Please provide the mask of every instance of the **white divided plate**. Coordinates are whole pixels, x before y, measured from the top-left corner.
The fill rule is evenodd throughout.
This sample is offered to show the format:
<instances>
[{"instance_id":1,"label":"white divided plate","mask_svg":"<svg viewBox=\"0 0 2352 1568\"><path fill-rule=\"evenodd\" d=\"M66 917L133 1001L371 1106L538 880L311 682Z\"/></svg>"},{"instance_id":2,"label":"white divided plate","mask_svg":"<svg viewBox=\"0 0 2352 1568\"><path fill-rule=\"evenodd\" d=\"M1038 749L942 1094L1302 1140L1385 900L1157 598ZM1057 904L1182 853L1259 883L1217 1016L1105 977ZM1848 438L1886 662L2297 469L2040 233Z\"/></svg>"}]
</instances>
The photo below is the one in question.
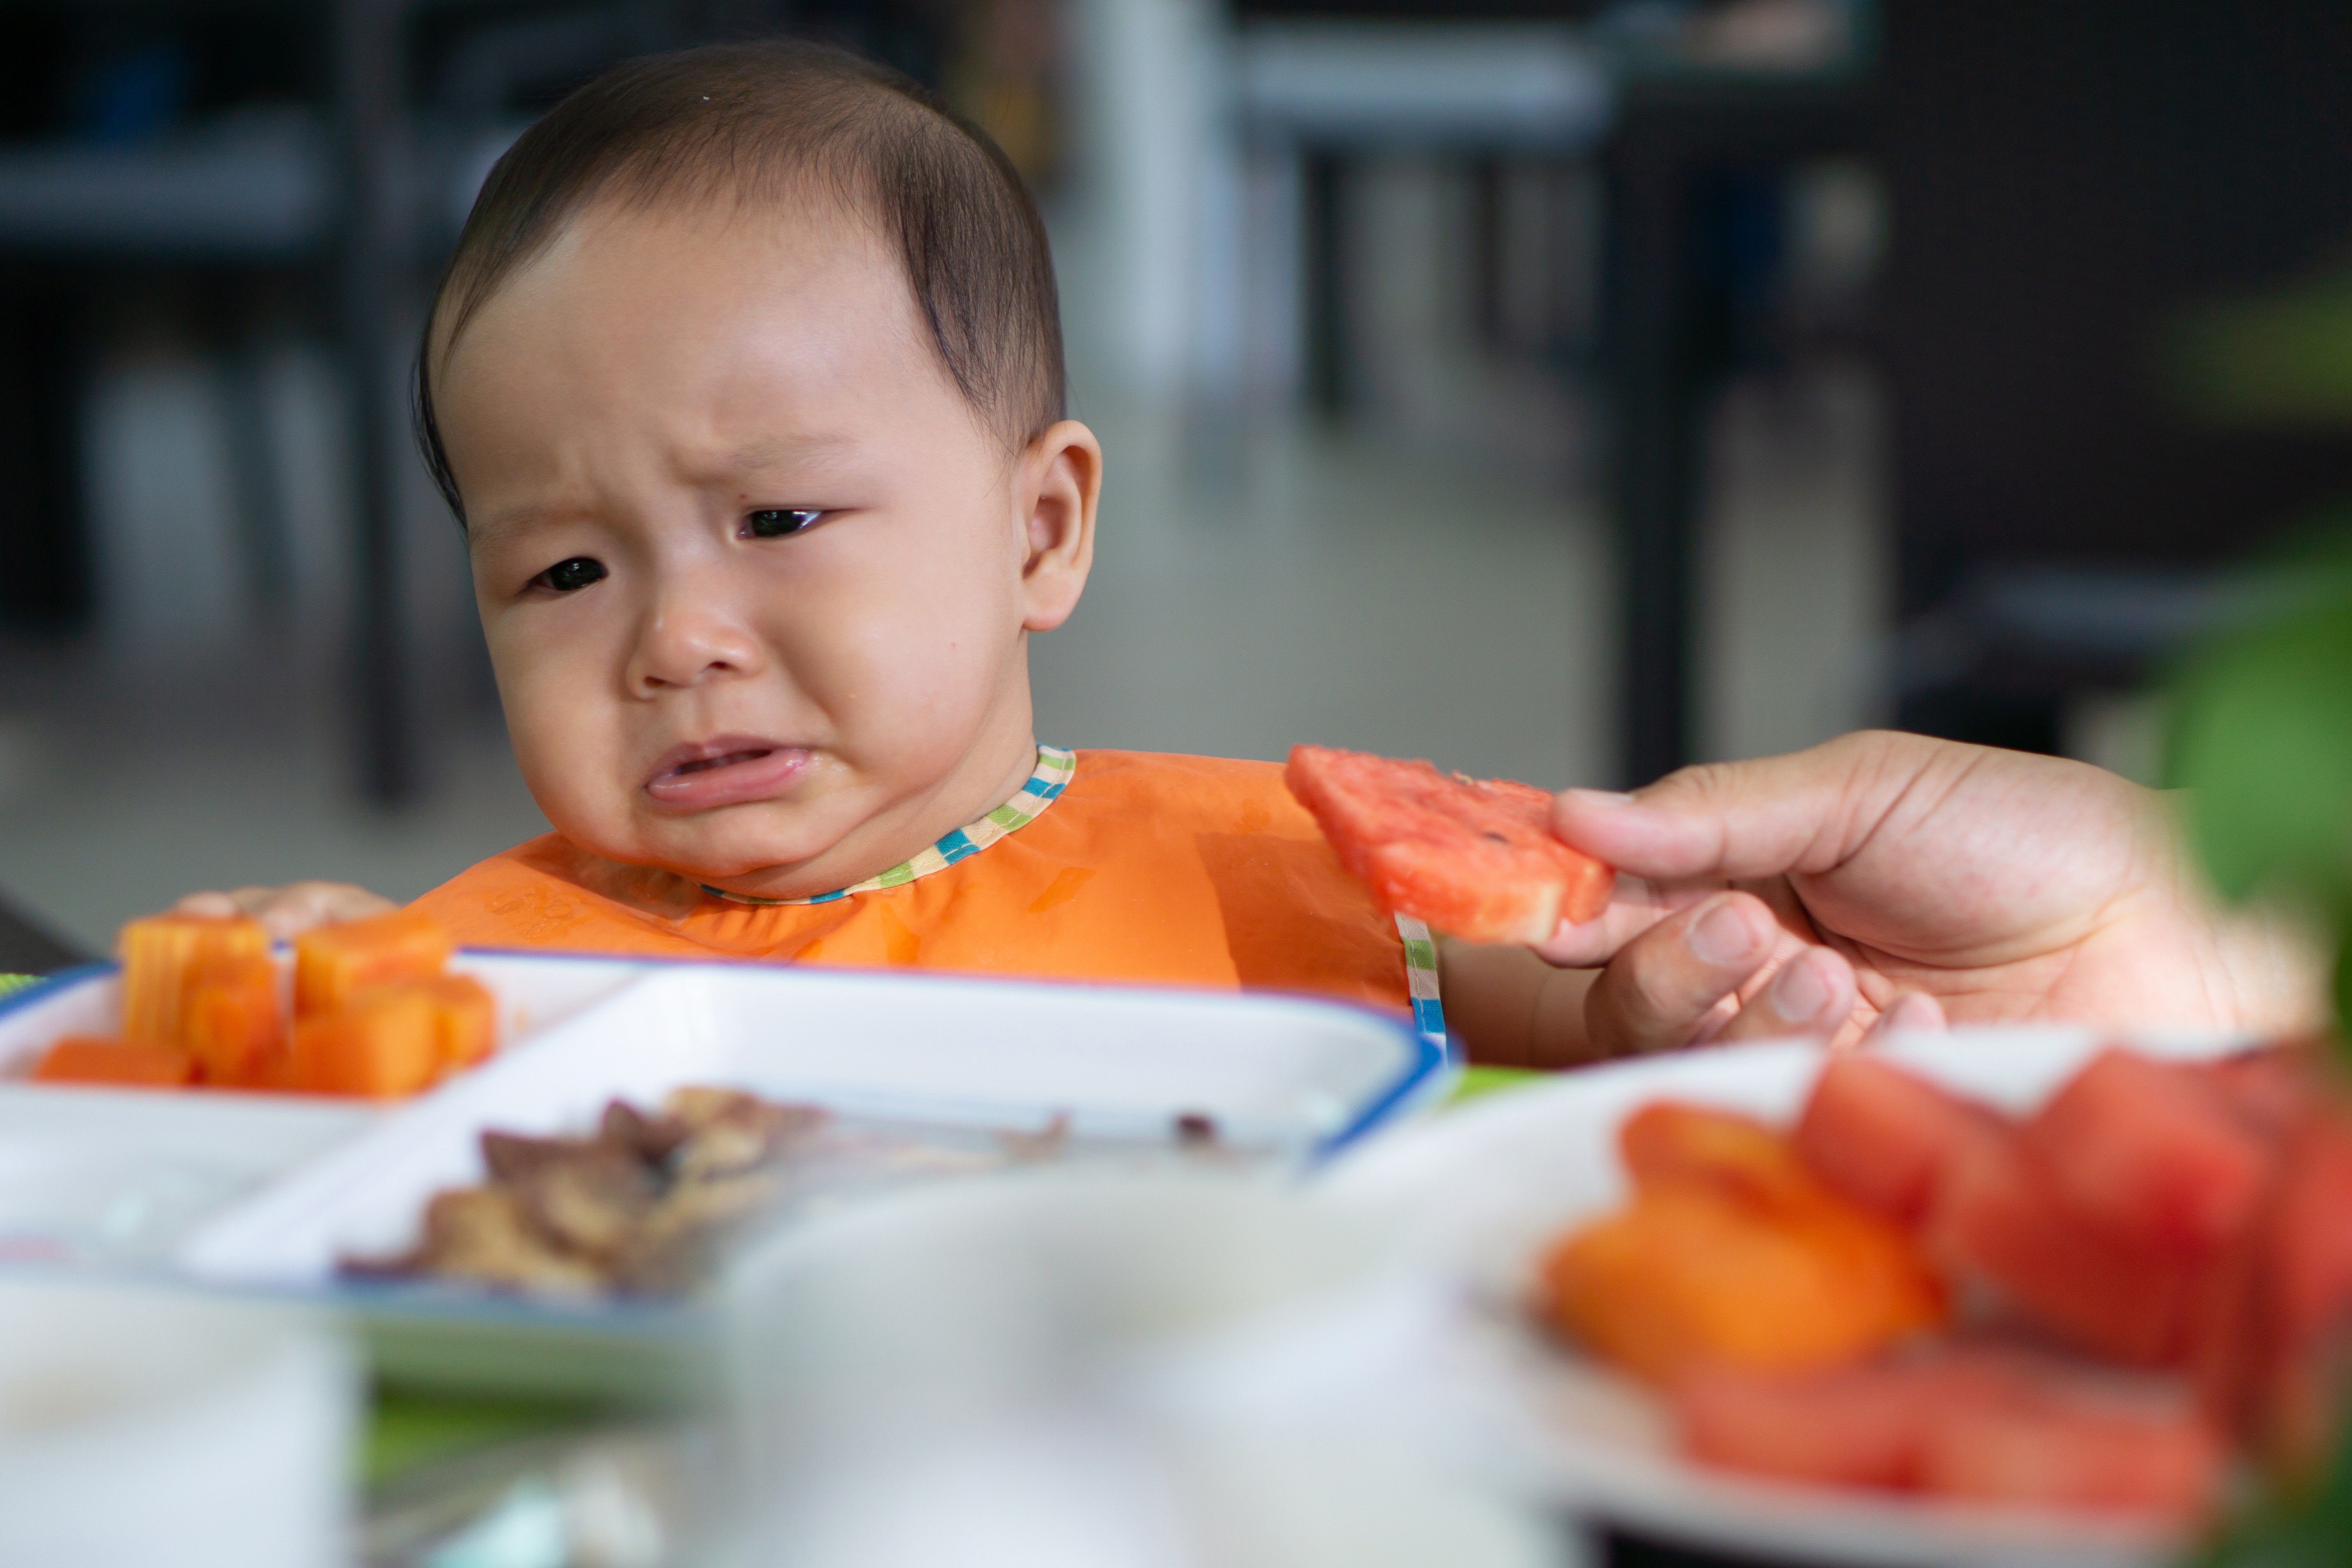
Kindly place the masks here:
<instances>
[{"instance_id":1,"label":"white divided plate","mask_svg":"<svg viewBox=\"0 0 2352 1568\"><path fill-rule=\"evenodd\" d=\"M412 1241L424 1205L436 1189L480 1180L479 1134L491 1128L539 1134L586 1132L614 1097L650 1106L681 1084L725 1085L847 1112L969 1126L1039 1129L1061 1114L1076 1138L1167 1139L1182 1113L1209 1116L1227 1145L1301 1161L1358 1135L1438 1081L1442 1056L1402 1021L1365 1009L1284 997L729 964L656 965L641 982L388 1117L359 1138L202 1227L180 1251L182 1266L203 1279L259 1288L310 1289L331 1285L340 1256L391 1252Z\"/></svg>"},{"instance_id":2,"label":"white divided plate","mask_svg":"<svg viewBox=\"0 0 2352 1568\"><path fill-rule=\"evenodd\" d=\"M0 1001L0 1265L142 1270L163 1266L194 1225L310 1157L361 1132L383 1113L375 1107L349 1100L217 1092L173 1093L34 1084L24 1080L47 1046L68 1033L111 1033L119 1021L119 984L112 965L97 964L69 971ZM452 966L480 976L499 998L503 1038L509 1042L628 984L643 966L605 961L468 953Z\"/></svg>"},{"instance_id":3,"label":"white divided plate","mask_svg":"<svg viewBox=\"0 0 2352 1568\"><path fill-rule=\"evenodd\" d=\"M1786 1123L1798 1112L1823 1058L1811 1044L1773 1044L1691 1051L1582 1069L1543 1085L1505 1092L1364 1145L1325 1168L1318 1190L1335 1205L1382 1214L1400 1226L1408 1255L1454 1280L1457 1304L1434 1355L1467 1463L1594 1520L1656 1537L1767 1558L1878 1564L2143 1564L2164 1561L2179 1543L2124 1521L2025 1510L1960 1506L1746 1479L1692 1464L1676 1455L1664 1413L1640 1387L1539 1334L1522 1311L1536 1258L1559 1233L1618 1204L1625 1192L1615 1137L1622 1119L1661 1097L1715 1105ZM2018 1111L2037 1105L2112 1035L2069 1028L1983 1028L1897 1037L1882 1052L1956 1089ZM2151 1053L2185 1057L2221 1055L2242 1043L2217 1036L2132 1034L2126 1038Z\"/></svg>"}]
</instances>

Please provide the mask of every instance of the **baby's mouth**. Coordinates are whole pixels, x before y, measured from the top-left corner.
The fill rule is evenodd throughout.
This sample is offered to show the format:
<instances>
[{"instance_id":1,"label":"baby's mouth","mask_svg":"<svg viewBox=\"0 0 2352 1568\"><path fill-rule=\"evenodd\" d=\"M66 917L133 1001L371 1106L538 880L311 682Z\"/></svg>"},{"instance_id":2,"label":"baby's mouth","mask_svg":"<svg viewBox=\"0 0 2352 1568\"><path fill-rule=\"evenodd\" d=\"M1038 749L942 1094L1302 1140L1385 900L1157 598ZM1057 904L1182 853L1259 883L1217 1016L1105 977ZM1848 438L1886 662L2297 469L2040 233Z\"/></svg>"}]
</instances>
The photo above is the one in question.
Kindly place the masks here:
<instances>
[{"instance_id":1,"label":"baby's mouth","mask_svg":"<svg viewBox=\"0 0 2352 1568\"><path fill-rule=\"evenodd\" d=\"M751 737L723 736L675 748L659 761L643 789L655 803L675 809L703 810L772 798L808 764L813 753L807 749Z\"/></svg>"}]
</instances>

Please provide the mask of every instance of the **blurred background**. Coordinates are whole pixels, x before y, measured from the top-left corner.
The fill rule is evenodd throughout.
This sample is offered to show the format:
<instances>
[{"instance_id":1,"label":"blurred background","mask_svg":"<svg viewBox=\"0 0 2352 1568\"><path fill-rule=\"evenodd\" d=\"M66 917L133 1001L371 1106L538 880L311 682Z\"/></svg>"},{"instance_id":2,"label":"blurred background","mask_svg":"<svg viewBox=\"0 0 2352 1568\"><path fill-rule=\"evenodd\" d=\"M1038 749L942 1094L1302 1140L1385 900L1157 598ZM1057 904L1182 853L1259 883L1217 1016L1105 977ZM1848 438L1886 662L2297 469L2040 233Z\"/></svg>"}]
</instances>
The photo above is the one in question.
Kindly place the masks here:
<instances>
[{"instance_id":1,"label":"blurred background","mask_svg":"<svg viewBox=\"0 0 2352 1568\"><path fill-rule=\"evenodd\" d=\"M2158 717L2137 690L2178 643L2228 606L2235 565L2352 488L2352 10L2326 0L0 0L0 896L49 936L0 953L0 970L104 950L118 922L194 888L321 876L406 898L543 827L507 752L455 530L406 444L406 371L425 294L485 170L533 113L620 58L702 41L785 31L851 43L911 72L993 133L1036 185L1057 246L1077 415L1103 433L1110 457L1097 579L1076 617L1034 650L1043 739L1276 758L1297 740L1351 745L1550 784L1641 783L1685 762L1787 751L1868 722L2075 754L2147 777Z\"/></svg>"}]
</instances>

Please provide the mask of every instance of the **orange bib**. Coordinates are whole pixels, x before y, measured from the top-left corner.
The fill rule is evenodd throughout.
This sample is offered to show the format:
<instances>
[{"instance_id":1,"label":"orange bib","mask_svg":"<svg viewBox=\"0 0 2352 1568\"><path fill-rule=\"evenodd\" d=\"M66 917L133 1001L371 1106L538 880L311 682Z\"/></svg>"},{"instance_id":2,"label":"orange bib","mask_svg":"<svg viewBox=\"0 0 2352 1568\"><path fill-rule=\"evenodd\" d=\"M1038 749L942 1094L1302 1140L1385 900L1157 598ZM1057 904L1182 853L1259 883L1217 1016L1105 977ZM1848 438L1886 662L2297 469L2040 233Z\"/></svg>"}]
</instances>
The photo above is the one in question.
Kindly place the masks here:
<instances>
[{"instance_id":1,"label":"orange bib","mask_svg":"<svg viewBox=\"0 0 2352 1568\"><path fill-rule=\"evenodd\" d=\"M1433 951L1418 922L1386 918L1339 863L1273 763L1127 752L1066 753L1042 747L1039 773L1014 802L876 881L816 901L752 905L717 896L673 874L602 861L551 833L478 864L417 900L467 946L551 948L646 956L906 967L1042 977L1309 993L1411 1013L1423 1033L1443 1041Z\"/></svg>"}]
</instances>

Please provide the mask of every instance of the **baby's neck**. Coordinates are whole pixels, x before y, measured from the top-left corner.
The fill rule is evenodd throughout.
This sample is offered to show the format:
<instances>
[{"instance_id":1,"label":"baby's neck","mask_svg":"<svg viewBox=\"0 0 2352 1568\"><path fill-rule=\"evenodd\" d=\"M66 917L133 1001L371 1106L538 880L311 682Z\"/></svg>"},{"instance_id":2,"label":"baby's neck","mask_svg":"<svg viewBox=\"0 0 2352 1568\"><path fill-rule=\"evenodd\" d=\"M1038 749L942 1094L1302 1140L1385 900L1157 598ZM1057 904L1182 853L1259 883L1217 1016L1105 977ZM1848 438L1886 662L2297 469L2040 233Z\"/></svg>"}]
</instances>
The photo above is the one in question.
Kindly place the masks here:
<instances>
[{"instance_id":1,"label":"baby's neck","mask_svg":"<svg viewBox=\"0 0 2352 1568\"><path fill-rule=\"evenodd\" d=\"M1041 752L1024 726L1016 745L992 748L997 754L984 768L976 755L931 791L891 811L893 832L854 835L872 839L861 854L845 857L828 853L812 861L729 875L698 875L690 868L669 868L664 873L683 884L678 890L621 879L632 888L642 888L635 902L654 892L664 906L713 893L757 902L804 900L855 887L904 865L959 830L967 829L1019 795L1029 785ZM825 861L822 873L812 877L811 870Z\"/></svg>"}]
</instances>

